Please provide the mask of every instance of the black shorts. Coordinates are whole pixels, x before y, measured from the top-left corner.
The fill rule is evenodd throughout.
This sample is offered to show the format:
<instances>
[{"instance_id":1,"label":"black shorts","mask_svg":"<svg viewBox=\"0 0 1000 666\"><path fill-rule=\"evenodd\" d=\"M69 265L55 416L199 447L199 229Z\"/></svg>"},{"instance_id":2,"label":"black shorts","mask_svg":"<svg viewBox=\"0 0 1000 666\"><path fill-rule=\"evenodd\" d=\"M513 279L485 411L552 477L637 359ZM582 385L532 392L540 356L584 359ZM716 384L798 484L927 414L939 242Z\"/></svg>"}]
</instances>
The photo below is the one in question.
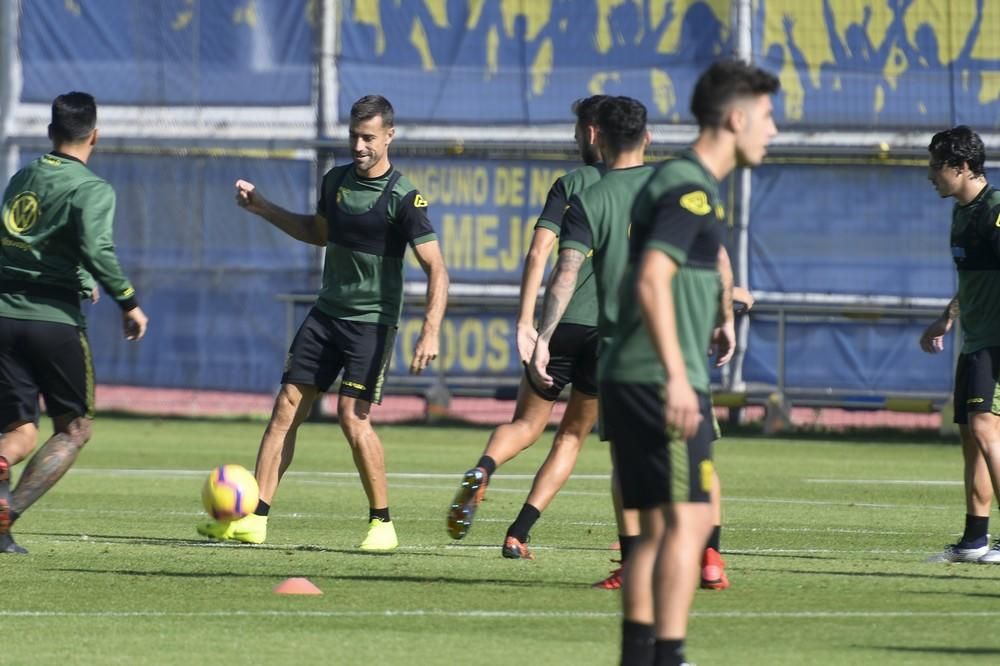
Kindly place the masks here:
<instances>
[{"instance_id":1,"label":"black shorts","mask_svg":"<svg viewBox=\"0 0 1000 666\"><path fill-rule=\"evenodd\" d=\"M605 442L610 440L607 427L605 424L604 410L600 408L600 403L599 401L598 432L600 441ZM721 426L716 416L714 406L714 404L711 410L712 430L712 442L721 439L722 435Z\"/></svg>"},{"instance_id":2,"label":"black shorts","mask_svg":"<svg viewBox=\"0 0 1000 666\"><path fill-rule=\"evenodd\" d=\"M695 435L688 441L672 440L667 432L662 395L662 385L602 382L599 403L607 433L612 443L625 508L646 509L668 503L708 502L713 480L712 444L714 437L710 396L698 394L702 419Z\"/></svg>"},{"instance_id":3,"label":"black shorts","mask_svg":"<svg viewBox=\"0 0 1000 666\"><path fill-rule=\"evenodd\" d=\"M94 417L94 376L91 352L85 332L78 327L68 324L0 317L0 424L4 428L19 421L39 423L39 394L44 398L49 417L78 416Z\"/></svg>"},{"instance_id":4,"label":"black shorts","mask_svg":"<svg viewBox=\"0 0 1000 666\"><path fill-rule=\"evenodd\" d=\"M328 390L343 369L343 374L339 393L377 404L381 402L383 384L392 354L396 329L388 325L331 318L313 307L301 325L290 347L281 381L285 384L299 384L317 386L322 392Z\"/></svg>"},{"instance_id":5,"label":"black shorts","mask_svg":"<svg viewBox=\"0 0 1000 666\"><path fill-rule=\"evenodd\" d=\"M597 375L598 336L596 327L568 323L557 325L550 343L550 361L545 368L555 383L549 388L536 386L528 373L524 373L528 382L534 392L545 400L556 401L567 384L572 384L574 389L590 396L598 396Z\"/></svg>"},{"instance_id":6,"label":"black shorts","mask_svg":"<svg viewBox=\"0 0 1000 666\"><path fill-rule=\"evenodd\" d=\"M989 347L967 354L960 354L957 365L953 399L955 424L968 424L968 412L992 413L1000 415L1000 390L998 390L998 370L1000 370L1000 347Z\"/></svg>"}]
</instances>

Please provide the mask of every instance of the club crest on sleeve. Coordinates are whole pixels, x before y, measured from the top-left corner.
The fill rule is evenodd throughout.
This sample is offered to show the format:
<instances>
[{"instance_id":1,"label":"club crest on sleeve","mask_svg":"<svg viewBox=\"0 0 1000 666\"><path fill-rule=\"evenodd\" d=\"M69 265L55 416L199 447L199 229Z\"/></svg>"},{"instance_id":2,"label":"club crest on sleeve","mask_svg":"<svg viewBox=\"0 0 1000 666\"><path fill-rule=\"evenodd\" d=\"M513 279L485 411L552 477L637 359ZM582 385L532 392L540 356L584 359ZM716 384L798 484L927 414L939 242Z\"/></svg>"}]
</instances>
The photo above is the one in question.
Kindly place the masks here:
<instances>
[{"instance_id":1,"label":"club crest on sleeve","mask_svg":"<svg viewBox=\"0 0 1000 666\"><path fill-rule=\"evenodd\" d=\"M713 209L708 200L707 194L701 190L687 193L681 197L679 202L682 207L696 215L703 216L709 214Z\"/></svg>"}]
</instances>

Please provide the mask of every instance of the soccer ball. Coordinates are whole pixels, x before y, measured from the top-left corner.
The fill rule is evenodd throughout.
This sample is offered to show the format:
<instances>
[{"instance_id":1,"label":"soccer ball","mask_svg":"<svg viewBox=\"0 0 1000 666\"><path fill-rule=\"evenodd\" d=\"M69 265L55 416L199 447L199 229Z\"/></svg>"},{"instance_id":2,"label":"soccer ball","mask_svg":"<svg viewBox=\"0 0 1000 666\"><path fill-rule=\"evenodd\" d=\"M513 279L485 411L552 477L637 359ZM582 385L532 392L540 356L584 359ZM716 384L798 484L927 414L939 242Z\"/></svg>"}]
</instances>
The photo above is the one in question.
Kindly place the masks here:
<instances>
[{"instance_id":1,"label":"soccer ball","mask_svg":"<svg viewBox=\"0 0 1000 666\"><path fill-rule=\"evenodd\" d=\"M205 510L217 521L232 521L243 517L253 512L257 505L259 497L258 483L252 473L239 464L224 464L212 470L202 487L202 500Z\"/></svg>"}]
</instances>

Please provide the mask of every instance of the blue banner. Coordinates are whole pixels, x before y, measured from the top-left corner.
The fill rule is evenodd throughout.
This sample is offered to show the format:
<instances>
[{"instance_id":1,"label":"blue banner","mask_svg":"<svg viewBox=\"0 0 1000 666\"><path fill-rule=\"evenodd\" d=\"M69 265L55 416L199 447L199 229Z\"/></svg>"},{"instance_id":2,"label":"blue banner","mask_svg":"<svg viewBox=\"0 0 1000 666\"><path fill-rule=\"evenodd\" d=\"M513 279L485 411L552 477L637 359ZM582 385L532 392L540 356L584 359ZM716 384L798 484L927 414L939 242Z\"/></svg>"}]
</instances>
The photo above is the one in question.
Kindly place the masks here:
<instances>
[{"instance_id":1,"label":"blue banner","mask_svg":"<svg viewBox=\"0 0 1000 666\"><path fill-rule=\"evenodd\" d=\"M317 249L293 240L259 218L239 209L234 202L233 182L240 177L253 181L268 198L298 212L314 209L310 186L314 173L311 161L250 159L236 155L214 158L117 155L97 152L89 165L116 188L117 198L115 229L116 250L125 272L135 285L138 301L150 319L148 336L137 345L122 339L120 311L106 294L96 306L89 306L88 323L97 379L100 383L269 392L278 385L288 343L285 306L275 298L278 293L317 291L320 261Z\"/></svg>"},{"instance_id":2,"label":"blue banner","mask_svg":"<svg viewBox=\"0 0 1000 666\"><path fill-rule=\"evenodd\" d=\"M948 243L953 200L942 200L927 181L926 166L845 164L806 164L796 163L766 165L753 170L749 254L750 288L763 291L952 298L957 284Z\"/></svg>"},{"instance_id":3,"label":"blue banner","mask_svg":"<svg viewBox=\"0 0 1000 666\"><path fill-rule=\"evenodd\" d=\"M21 97L26 102L50 103L57 94L74 90L90 91L101 104L144 105L311 105L314 36L312 23L315 4L309 0L215 0L206 3L193 0L158 0L154 2L126 0L103 0L99 3L80 0L33 0L21 3L20 48L24 82Z\"/></svg>"},{"instance_id":4,"label":"blue banner","mask_svg":"<svg viewBox=\"0 0 1000 666\"><path fill-rule=\"evenodd\" d=\"M838 391L838 395L864 395L869 392L877 396L889 396L915 392L949 394L953 386L955 334L947 335L945 351L933 355L923 352L918 345L919 337L930 322L890 318L884 321L864 322L854 318L831 316L811 320L791 317L785 330L785 387L809 391L822 396L826 390ZM779 354L776 319L772 316L756 315L752 323L743 369L743 379L747 382L775 386L779 383L777 374Z\"/></svg>"},{"instance_id":5,"label":"blue banner","mask_svg":"<svg viewBox=\"0 0 1000 666\"><path fill-rule=\"evenodd\" d=\"M491 311L486 307L469 311L454 307L444 319L441 330L441 352L438 359L427 372L428 379L435 374L444 374L452 384L471 379L518 378L522 368L516 345L516 315L513 310ZM398 376L407 375L423 322L423 311L408 309L401 320L396 339L389 375ZM391 377L387 384L390 391L394 388Z\"/></svg>"},{"instance_id":6,"label":"blue banner","mask_svg":"<svg viewBox=\"0 0 1000 666\"><path fill-rule=\"evenodd\" d=\"M776 116L780 126L827 127L834 129L886 127L940 129L964 122L984 131L1000 127L1000 50L994 37L1000 24L1000 5L982 0L894 0L870 3L840 0L805 3L795 0L760 0L755 27L755 61L780 75L783 89L777 100Z\"/></svg>"},{"instance_id":7,"label":"blue banner","mask_svg":"<svg viewBox=\"0 0 1000 666\"><path fill-rule=\"evenodd\" d=\"M549 190L556 180L568 171L578 167L578 163L564 161L464 159L401 159L393 159L394 165L410 179L429 203L429 215L439 237L451 280L457 282L519 284L525 257L537 219L543 208ZM413 255L409 253L407 278L417 280L426 279Z\"/></svg>"},{"instance_id":8,"label":"blue banner","mask_svg":"<svg viewBox=\"0 0 1000 666\"><path fill-rule=\"evenodd\" d=\"M338 65L339 117L346 118L353 100L376 91L390 98L404 122L443 124L513 123L517 124L565 122L571 119L569 106L573 99L596 93L633 96L645 103L654 122L691 121L688 109L691 90L699 73L716 58L732 53L729 0L658 2L622 2L555 0L462 2L442 0L403 3L386 0L354 0L345 3L340 32L341 39Z\"/></svg>"},{"instance_id":9,"label":"blue banner","mask_svg":"<svg viewBox=\"0 0 1000 666\"><path fill-rule=\"evenodd\" d=\"M662 123L691 122L689 99L697 75L715 58L733 54L732 6L728 0L685 0L652 2L563 0L454 2L444 0L399 3L386 0L353 0L342 13L338 111L343 119L355 99L370 92L373 80L409 123L565 123L570 100L597 93L633 95L649 107L651 121ZM1000 126L1000 48L989 37L1000 25L1000 6L948 0L906 0L869 4L843 0L803 3L796 0L760 0L752 23L754 60L780 76L783 88L776 100L776 119L785 126L869 129L873 127L936 128L965 122L984 130Z\"/></svg>"}]
</instances>

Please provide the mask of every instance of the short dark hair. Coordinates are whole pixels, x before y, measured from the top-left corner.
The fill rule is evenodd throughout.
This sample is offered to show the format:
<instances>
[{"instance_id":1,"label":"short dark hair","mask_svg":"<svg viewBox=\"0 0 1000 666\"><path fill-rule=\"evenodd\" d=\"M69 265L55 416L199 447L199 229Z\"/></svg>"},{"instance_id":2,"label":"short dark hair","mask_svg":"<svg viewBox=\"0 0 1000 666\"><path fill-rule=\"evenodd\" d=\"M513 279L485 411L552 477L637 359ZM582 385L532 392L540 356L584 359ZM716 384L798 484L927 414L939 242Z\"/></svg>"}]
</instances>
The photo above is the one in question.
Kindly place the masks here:
<instances>
[{"instance_id":1,"label":"short dark hair","mask_svg":"<svg viewBox=\"0 0 1000 666\"><path fill-rule=\"evenodd\" d=\"M377 116L381 116L383 127L394 127L394 110L391 104L387 99L380 95L367 95L357 100L351 107L351 122L352 124L366 121Z\"/></svg>"},{"instance_id":2,"label":"short dark hair","mask_svg":"<svg viewBox=\"0 0 1000 666\"><path fill-rule=\"evenodd\" d=\"M642 103L635 99L624 96L608 97L600 106L596 122L601 136L611 149L618 152L634 148L642 142L645 137L647 117L647 109Z\"/></svg>"},{"instance_id":3,"label":"short dark hair","mask_svg":"<svg viewBox=\"0 0 1000 666\"><path fill-rule=\"evenodd\" d=\"M928 147L931 158L931 165L939 168L943 166L960 167L965 163L973 174L977 176L984 175L984 164L986 159L985 146L979 135L969 127L964 125L960 125L950 129L939 132L934 135Z\"/></svg>"},{"instance_id":4,"label":"short dark hair","mask_svg":"<svg viewBox=\"0 0 1000 666\"><path fill-rule=\"evenodd\" d=\"M715 62L701 74L694 88L690 108L700 128L716 128L721 126L724 121L727 108L732 101L736 99L767 94L775 94L780 88L780 82L776 76L767 71L738 59L723 59Z\"/></svg>"},{"instance_id":5,"label":"short dark hair","mask_svg":"<svg viewBox=\"0 0 1000 666\"><path fill-rule=\"evenodd\" d=\"M594 95L587 97L578 99L573 102L571 106L572 111L576 117L579 124L586 125L597 125L597 120L598 112L603 102L610 98L606 95Z\"/></svg>"},{"instance_id":6,"label":"short dark hair","mask_svg":"<svg viewBox=\"0 0 1000 666\"><path fill-rule=\"evenodd\" d=\"M97 114L97 109L94 97L87 93L74 91L57 96L52 103L50 131L53 140L59 142L74 143L79 142L87 138L96 126Z\"/></svg>"}]
</instances>

